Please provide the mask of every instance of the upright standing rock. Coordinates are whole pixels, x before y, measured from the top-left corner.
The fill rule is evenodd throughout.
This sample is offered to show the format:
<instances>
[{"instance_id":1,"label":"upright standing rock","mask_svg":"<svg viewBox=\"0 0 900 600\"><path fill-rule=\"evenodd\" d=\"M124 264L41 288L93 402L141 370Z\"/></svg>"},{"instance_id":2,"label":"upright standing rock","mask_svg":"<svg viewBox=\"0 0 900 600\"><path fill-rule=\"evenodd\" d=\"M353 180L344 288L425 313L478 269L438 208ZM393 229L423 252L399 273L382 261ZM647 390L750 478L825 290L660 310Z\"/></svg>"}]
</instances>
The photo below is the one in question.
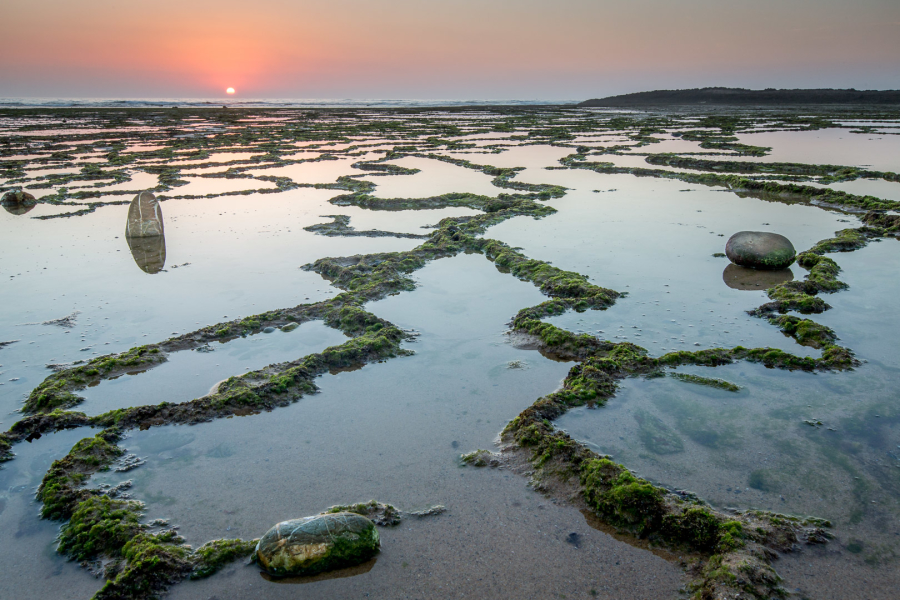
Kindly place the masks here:
<instances>
[{"instance_id":1,"label":"upright standing rock","mask_svg":"<svg viewBox=\"0 0 900 600\"><path fill-rule=\"evenodd\" d=\"M166 254L164 230L161 208L158 201L152 193L144 191L138 194L130 204L126 226L126 240L137 265L148 274L154 274L162 270L165 264Z\"/></svg>"},{"instance_id":2,"label":"upright standing rock","mask_svg":"<svg viewBox=\"0 0 900 600\"><path fill-rule=\"evenodd\" d=\"M126 237L134 238L163 236L164 232L162 212L158 201L151 192L145 191L140 193L133 199L129 208L126 230Z\"/></svg>"},{"instance_id":3,"label":"upright standing rock","mask_svg":"<svg viewBox=\"0 0 900 600\"><path fill-rule=\"evenodd\" d=\"M790 241L782 235L768 232L741 231L730 237L726 245L726 255L736 265L757 269L785 269L792 263L796 255L796 251Z\"/></svg>"}]
</instances>

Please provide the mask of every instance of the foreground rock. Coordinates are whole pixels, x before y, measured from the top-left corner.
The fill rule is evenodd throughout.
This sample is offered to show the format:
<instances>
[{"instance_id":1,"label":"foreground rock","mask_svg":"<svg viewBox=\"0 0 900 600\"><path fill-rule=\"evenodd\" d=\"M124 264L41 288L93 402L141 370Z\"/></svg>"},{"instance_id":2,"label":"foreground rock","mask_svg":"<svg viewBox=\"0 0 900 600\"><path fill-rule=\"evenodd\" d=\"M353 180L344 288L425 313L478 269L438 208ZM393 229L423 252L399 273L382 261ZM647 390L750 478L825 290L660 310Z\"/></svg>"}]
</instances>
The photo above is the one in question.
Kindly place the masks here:
<instances>
[{"instance_id":1,"label":"foreground rock","mask_svg":"<svg viewBox=\"0 0 900 600\"><path fill-rule=\"evenodd\" d=\"M132 238L153 237L162 236L164 232L161 208L154 194L145 191L138 194L132 201L129 208L126 230L126 237Z\"/></svg>"},{"instance_id":2,"label":"foreground rock","mask_svg":"<svg viewBox=\"0 0 900 600\"><path fill-rule=\"evenodd\" d=\"M742 231L731 236L726 245L726 255L736 265L757 269L767 269L774 270L787 268L793 261L796 255L796 251L790 241L785 237L779 234L764 232Z\"/></svg>"},{"instance_id":3,"label":"foreground rock","mask_svg":"<svg viewBox=\"0 0 900 600\"><path fill-rule=\"evenodd\" d=\"M369 560L378 552L380 545L379 536L374 523L365 517L348 511L290 520L277 524L260 539L256 549L257 562L270 574L276 576L303 575L313 575L329 570L356 565Z\"/></svg>"}]
</instances>

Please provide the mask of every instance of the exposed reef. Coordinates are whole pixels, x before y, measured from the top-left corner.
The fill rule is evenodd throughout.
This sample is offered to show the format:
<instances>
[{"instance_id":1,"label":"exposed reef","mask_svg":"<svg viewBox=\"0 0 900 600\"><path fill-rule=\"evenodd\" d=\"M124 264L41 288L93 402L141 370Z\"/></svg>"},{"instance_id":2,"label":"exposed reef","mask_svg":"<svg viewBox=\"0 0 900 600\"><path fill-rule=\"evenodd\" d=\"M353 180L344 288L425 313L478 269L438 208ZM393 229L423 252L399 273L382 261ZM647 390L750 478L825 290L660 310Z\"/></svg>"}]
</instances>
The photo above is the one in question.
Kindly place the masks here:
<instances>
[{"instance_id":1,"label":"exposed reef","mask_svg":"<svg viewBox=\"0 0 900 600\"><path fill-rule=\"evenodd\" d=\"M659 142L666 132L726 156L763 156L770 149L742 144L736 134L753 128L810 129L835 126L836 118L780 112L759 119L738 115L704 115L700 118L647 114L601 116L596 111L527 109L479 109L490 116L474 131L418 111L394 111L379 119L364 111L285 111L293 119L275 126L243 126L242 118L269 115L267 111L110 111L96 115L72 109L111 130L132 125L136 115L164 131L189 131L185 119L200 115L216 123L208 133L136 138L134 133L109 133L102 166L78 162L102 148L86 135L66 133L62 124L47 124L47 134L36 135L29 124L4 140L0 165L6 188L53 189L36 202L71 211L37 218L77 217L127 200L108 199L136 193L122 188L138 172L157 176L159 184L151 189L164 201L255 193L280 193L301 188L336 191L331 204L387 211L466 207L480 214L444 219L426 234L353 230L346 215L330 215L334 221L305 228L319 235L422 238L422 243L410 251L321 258L305 266L343 291L334 298L225 321L155 343L60 368L32 390L22 408L24 415L0 436L0 461L13 459L13 445L50 432L83 427L102 429L79 442L48 470L37 493L43 518L63 521L58 551L101 573L107 582L95 598L152 598L181 579L207 577L227 563L251 555L257 540L214 540L194 550L171 527L144 523L141 503L89 485L92 474L109 469L126 454L118 444L127 430L206 421L273 410L317 392L316 378L325 373L412 354L402 346L412 335L364 309L366 304L416 287L411 274L431 261L467 253L481 253L501 271L533 284L548 300L519 311L510 322L510 337L557 359L575 362L559 390L537 400L505 427L499 454L480 449L460 457L463 464L485 467L506 465L529 478L538 490L574 504L603 523L637 539L690 554L693 595L701 600L778 597L784 593L771 563L778 554L829 540L826 521L761 512L716 510L692 494L660 487L585 447L554 426L553 421L572 407L604 405L625 378L668 374L684 382L735 392L741 389L728 381L672 371L678 366L718 366L744 360L787 371L845 371L861 365L850 349L838 345L837 332L802 316L830 309L821 296L845 289L838 264L824 254L862 249L871 240L900 234L899 202L794 183L799 180L819 184L865 177L897 182L896 174L841 166L746 162L667 155L647 156L647 163L699 172L623 167L588 160L588 156L623 153ZM770 301L752 311L801 345L822 349L820 357L799 356L774 348L717 348L652 356L641 346L569 332L543 320L566 312L610 309L623 294L486 237L489 228L514 217L542 218L555 213L551 200L565 196L565 187L517 181L523 168L502 168L458 158L457 151L495 153L515 144L555 145L572 151L557 167L672 179L720 188L777 202L804 202L861 213L862 227L846 229L797 255L797 265L809 272L802 280L781 282L766 290ZM256 335L271 327L288 330L315 319L348 335L346 343L229 378L208 395L185 402L126 407L93 416L74 411L86 387L124 374L144 372L164 363L172 353ZM379 175L410 175L418 171L387 162L406 157L438 160L491 176L497 195L450 193L420 198L379 198L376 193ZM318 183L299 182L264 170L351 157L357 173ZM326 513L347 512L364 516L380 526L395 526L404 515L392 506L373 502L327 508ZM177 194L188 178L232 180L240 189L214 194ZM659 454L684 451L648 415L641 425ZM625 141L598 148L581 139L599 132L614 132ZM32 175L34 165L81 166L76 174ZM457 138L487 131L499 136L482 147ZM128 149L135 140L160 142L162 147L147 151ZM29 153L32 144L44 144L37 159L4 159ZM37 110L23 112L37 121L55 113ZM429 516L445 510L439 506L408 515ZM188 174L191 169L221 169L220 173ZM251 158L228 155L252 147ZM74 314L54 324L72 326Z\"/></svg>"}]
</instances>

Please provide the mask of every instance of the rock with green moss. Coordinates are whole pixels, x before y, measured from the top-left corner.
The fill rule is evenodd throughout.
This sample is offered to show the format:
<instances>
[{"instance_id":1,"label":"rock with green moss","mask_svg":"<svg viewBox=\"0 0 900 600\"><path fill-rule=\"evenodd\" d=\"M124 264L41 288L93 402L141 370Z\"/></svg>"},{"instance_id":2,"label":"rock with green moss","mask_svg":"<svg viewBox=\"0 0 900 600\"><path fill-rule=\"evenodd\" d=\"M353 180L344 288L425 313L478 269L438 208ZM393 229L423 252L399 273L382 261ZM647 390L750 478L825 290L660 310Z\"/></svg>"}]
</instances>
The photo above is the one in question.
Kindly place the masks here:
<instances>
[{"instance_id":1,"label":"rock with green moss","mask_svg":"<svg viewBox=\"0 0 900 600\"><path fill-rule=\"evenodd\" d=\"M787 238L779 234L767 232L741 231L730 237L726 245L726 254L733 263L741 266L758 269L784 269L792 263L796 255L796 250Z\"/></svg>"},{"instance_id":2,"label":"rock with green moss","mask_svg":"<svg viewBox=\"0 0 900 600\"><path fill-rule=\"evenodd\" d=\"M277 524L260 539L256 549L257 561L268 573L275 576L312 575L339 568L352 566L367 561L379 551L380 545L379 535L372 521L358 514L347 512L338 512L290 520Z\"/></svg>"}]
</instances>

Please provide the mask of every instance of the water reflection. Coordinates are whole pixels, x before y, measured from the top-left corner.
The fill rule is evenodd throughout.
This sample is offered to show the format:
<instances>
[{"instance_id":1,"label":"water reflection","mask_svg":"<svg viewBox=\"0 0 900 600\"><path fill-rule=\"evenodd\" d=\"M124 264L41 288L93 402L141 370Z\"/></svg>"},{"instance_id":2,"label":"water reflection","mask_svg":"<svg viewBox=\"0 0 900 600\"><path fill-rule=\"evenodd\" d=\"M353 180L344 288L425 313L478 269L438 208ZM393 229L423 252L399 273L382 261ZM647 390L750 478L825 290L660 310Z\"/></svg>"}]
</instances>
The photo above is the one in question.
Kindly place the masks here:
<instances>
[{"instance_id":1,"label":"water reflection","mask_svg":"<svg viewBox=\"0 0 900 600\"><path fill-rule=\"evenodd\" d=\"M165 265L166 254L164 228L161 208L158 201L151 192L141 192L133 199L129 209L126 226L126 238L129 248L136 263L143 271L149 274L155 274L162 270Z\"/></svg>"},{"instance_id":2,"label":"water reflection","mask_svg":"<svg viewBox=\"0 0 900 600\"><path fill-rule=\"evenodd\" d=\"M260 572L260 576L267 581L274 583L285 584L304 584L317 582L325 580L337 579L351 577L367 573L372 570L379 558L376 557L366 562L355 566L318 574L313 576L280 577L274 577L263 571Z\"/></svg>"},{"instance_id":3,"label":"water reflection","mask_svg":"<svg viewBox=\"0 0 900 600\"><path fill-rule=\"evenodd\" d=\"M154 237L148 237L138 238L126 237L127 242L136 263L143 271L149 274L155 274L161 271L164 267L166 258L165 237L161 235Z\"/></svg>"},{"instance_id":4,"label":"water reflection","mask_svg":"<svg viewBox=\"0 0 900 600\"><path fill-rule=\"evenodd\" d=\"M739 290L764 290L781 283L792 281L794 276L790 269L773 270L760 270L748 268L733 264L729 264L723 272L722 278L728 287Z\"/></svg>"},{"instance_id":5,"label":"water reflection","mask_svg":"<svg viewBox=\"0 0 900 600\"><path fill-rule=\"evenodd\" d=\"M32 210L35 206L34 204L30 205L22 204L11 204L3 203L2 206L10 213L17 216L22 215Z\"/></svg>"}]
</instances>

